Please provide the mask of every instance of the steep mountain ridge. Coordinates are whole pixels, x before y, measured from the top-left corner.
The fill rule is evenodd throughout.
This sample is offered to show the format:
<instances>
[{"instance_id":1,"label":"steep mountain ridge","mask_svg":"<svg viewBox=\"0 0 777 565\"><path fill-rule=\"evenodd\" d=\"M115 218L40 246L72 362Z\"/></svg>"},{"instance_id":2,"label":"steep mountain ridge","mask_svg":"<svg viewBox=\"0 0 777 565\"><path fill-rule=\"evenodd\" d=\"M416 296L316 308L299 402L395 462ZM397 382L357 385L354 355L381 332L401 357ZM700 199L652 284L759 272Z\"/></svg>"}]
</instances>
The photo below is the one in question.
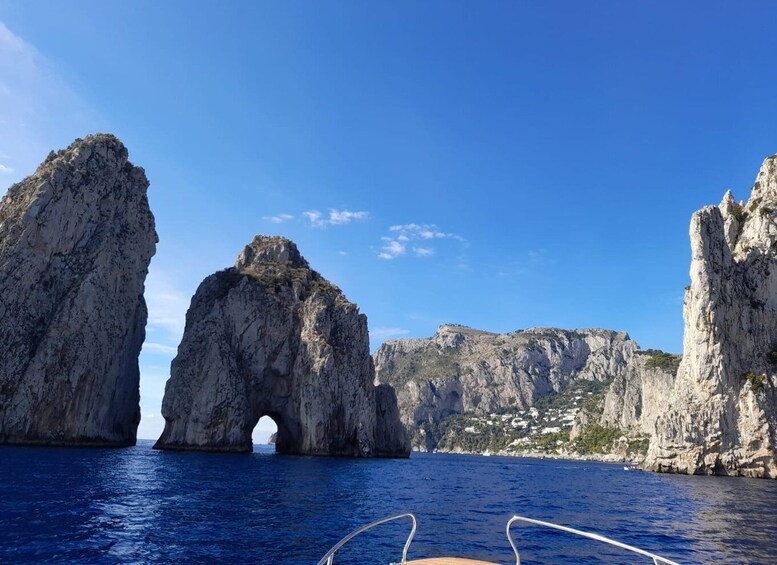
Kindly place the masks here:
<instances>
[{"instance_id":1,"label":"steep mountain ridge","mask_svg":"<svg viewBox=\"0 0 777 565\"><path fill-rule=\"evenodd\" d=\"M446 323L430 339L404 339L387 341L374 353L377 381L392 384L397 393L402 420L413 435L415 449L438 449L442 440L448 450L462 447L463 442L489 448L490 442L462 440L468 436L459 434L459 440L443 441L450 417L459 422L458 431L476 435L474 423L480 422L483 434L499 437L498 446L509 440L517 450L544 445L543 451L569 454L571 446L566 444L579 436L588 425L605 426L631 438L644 436L651 429L676 368L676 356L650 351L644 353L626 333L600 329L564 330L553 328L535 328L503 334L497 334ZM536 435L567 434L556 438L560 443L550 446ZM575 387L581 393L564 396ZM542 414L543 402L552 413ZM511 422L509 426L493 424L497 421ZM468 417L472 425L465 425Z\"/></svg>"}]
</instances>

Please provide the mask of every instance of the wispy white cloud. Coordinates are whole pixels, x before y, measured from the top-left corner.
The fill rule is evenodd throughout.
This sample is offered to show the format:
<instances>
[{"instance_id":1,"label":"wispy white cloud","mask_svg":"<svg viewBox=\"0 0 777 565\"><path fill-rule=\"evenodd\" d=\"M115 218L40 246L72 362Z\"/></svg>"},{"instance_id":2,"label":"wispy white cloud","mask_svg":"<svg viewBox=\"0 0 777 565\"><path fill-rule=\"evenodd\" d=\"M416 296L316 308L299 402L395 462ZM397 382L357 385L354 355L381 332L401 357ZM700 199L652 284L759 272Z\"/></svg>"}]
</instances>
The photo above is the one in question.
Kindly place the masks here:
<instances>
[{"instance_id":1,"label":"wispy white cloud","mask_svg":"<svg viewBox=\"0 0 777 565\"><path fill-rule=\"evenodd\" d=\"M344 209L332 209L325 213L318 210L311 210L300 212L299 217L307 222L310 227L319 228L324 228L328 226L334 226L345 225L353 222L366 220L371 215L366 211L355 211ZM280 213L275 215L263 216L262 219L275 224L280 224L288 222L298 217L294 215L286 213Z\"/></svg>"},{"instance_id":2,"label":"wispy white cloud","mask_svg":"<svg viewBox=\"0 0 777 565\"><path fill-rule=\"evenodd\" d=\"M378 258L384 260L392 260L407 254L408 248L417 258L427 258L433 256L436 252L433 243L437 240L456 240L466 245L466 240L458 234L442 230L434 224L423 224L409 223L389 226L389 235L381 237L383 242L378 251ZM411 245L415 243L419 245Z\"/></svg>"},{"instance_id":3,"label":"wispy white cloud","mask_svg":"<svg viewBox=\"0 0 777 565\"><path fill-rule=\"evenodd\" d=\"M72 142L75 138L102 129L96 115L70 87L54 67L36 48L25 41L0 22L0 151L3 160L0 173L14 181L24 173L31 173L52 149L58 149Z\"/></svg>"},{"instance_id":4,"label":"wispy white cloud","mask_svg":"<svg viewBox=\"0 0 777 565\"><path fill-rule=\"evenodd\" d=\"M393 240L389 238L385 237L383 239L385 243L381 248L378 257L385 260L392 260L406 253L406 244L397 240Z\"/></svg>"},{"instance_id":5,"label":"wispy white cloud","mask_svg":"<svg viewBox=\"0 0 777 565\"><path fill-rule=\"evenodd\" d=\"M421 224L409 223L411 224L394 225L389 228L389 231L398 233L398 237L405 237L409 239L415 238L424 240L441 239L453 239L464 242L464 238L457 234L443 231L438 228L435 224Z\"/></svg>"},{"instance_id":6,"label":"wispy white cloud","mask_svg":"<svg viewBox=\"0 0 777 565\"><path fill-rule=\"evenodd\" d=\"M276 214L278 215L269 216L265 216L262 218L263 220L278 224L286 222L294 219L294 216L286 213Z\"/></svg>"},{"instance_id":7,"label":"wispy white cloud","mask_svg":"<svg viewBox=\"0 0 777 565\"><path fill-rule=\"evenodd\" d=\"M342 251L338 251L338 255L343 256L347 256L348 254L348 252L344 251L340 250Z\"/></svg>"},{"instance_id":8,"label":"wispy white cloud","mask_svg":"<svg viewBox=\"0 0 777 565\"><path fill-rule=\"evenodd\" d=\"M306 211L301 214L306 218L307 218L310 223L315 226L322 222L322 216L321 212L317 211Z\"/></svg>"},{"instance_id":9,"label":"wispy white cloud","mask_svg":"<svg viewBox=\"0 0 777 565\"><path fill-rule=\"evenodd\" d=\"M29 54L31 47L25 43L22 39L13 34L1 21L0 23L0 49L9 53L15 53L18 55L25 55Z\"/></svg>"},{"instance_id":10,"label":"wispy white cloud","mask_svg":"<svg viewBox=\"0 0 777 565\"><path fill-rule=\"evenodd\" d=\"M411 332L407 329L394 327L377 327L369 330L370 337L375 340L382 340L396 338L407 335Z\"/></svg>"},{"instance_id":11,"label":"wispy white cloud","mask_svg":"<svg viewBox=\"0 0 777 565\"><path fill-rule=\"evenodd\" d=\"M175 356L184 331L186 313L189 306L191 292L175 271L161 268L152 263L146 282L144 295L148 310L148 319L146 327L146 338L140 356L140 374L141 408L143 415L138 431L138 438L155 439L160 435L164 426L164 419L152 415L159 414L166 383L170 375L170 361Z\"/></svg>"},{"instance_id":12,"label":"wispy white cloud","mask_svg":"<svg viewBox=\"0 0 777 565\"><path fill-rule=\"evenodd\" d=\"M151 291L146 293L146 299L149 304L149 311L148 326L151 331L162 329L174 333L182 333L184 327L186 306L185 305L187 301L183 295L169 292L155 292Z\"/></svg>"},{"instance_id":13,"label":"wispy white cloud","mask_svg":"<svg viewBox=\"0 0 777 565\"><path fill-rule=\"evenodd\" d=\"M369 218L369 212L365 211L357 211L330 209L327 215L317 210L306 211L302 214L308 221L312 227L321 228L328 226L349 224L354 221L363 220Z\"/></svg>"},{"instance_id":14,"label":"wispy white cloud","mask_svg":"<svg viewBox=\"0 0 777 565\"><path fill-rule=\"evenodd\" d=\"M146 331L149 336L150 341L144 345L144 350L153 351L157 353L170 353L174 354L183 334L186 313L190 302L189 293L179 288L174 278L165 271L152 267L146 280L146 289L144 294L149 313Z\"/></svg>"},{"instance_id":15,"label":"wispy white cloud","mask_svg":"<svg viewBox=\"0 0 777 565\"><path fill-rule=\"evenodd\" d=\"M165 423L161 415L161 405L165 389L165 385L169 377L169 366L150 365L144 362L141 355L140 373L141 407L142 416L138 431L138 437L142 439L156 439L161 435Z\"/></svg>"},{"instance_id":16,"label":"wispy white cloud","mask_svg":"<svg viewBox=\"0 0 777 565\"><path fill-rule=\"evenodd\" d=\"M428 257L435 254L434 249L426 247L413 247L413 251L417 257Z\"/></svg>"},{"instance_id":17,"label":"wispy white cloud","mask_svg":"<svg viewBox=\"0 0 777 565\"><path fill-rule=\"evenodd\" d=\"M340 211L336 210L330 210L329 215L329 223L335 225L346 224L356 220L365 220L369 215L369 213L365 211L352 211L344 210Z\"/></svg>"},{"instance_id":18,"label":"wispy white cloud","mask_svg":"<svg viewBox=\"0 0 777 565\"><path fill-rule=\"evenodd\" d=\"M168 355L175 355L177 352L177 348L173 346L152 342L145 342L143 345L143 351L146 351L156 353L160 353Z\"/></svg>"}]
</instances>

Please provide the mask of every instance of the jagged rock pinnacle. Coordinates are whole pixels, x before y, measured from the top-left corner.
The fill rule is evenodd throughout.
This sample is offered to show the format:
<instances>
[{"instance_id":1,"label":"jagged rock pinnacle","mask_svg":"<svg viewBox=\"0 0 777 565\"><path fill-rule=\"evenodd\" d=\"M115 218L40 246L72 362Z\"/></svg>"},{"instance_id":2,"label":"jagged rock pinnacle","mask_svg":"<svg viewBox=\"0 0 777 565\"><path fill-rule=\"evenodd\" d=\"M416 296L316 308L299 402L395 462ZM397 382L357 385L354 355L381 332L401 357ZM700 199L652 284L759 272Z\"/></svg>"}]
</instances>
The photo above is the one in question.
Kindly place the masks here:
<instances>
[{"instance_id":1,"label":"jagged rock pinnacle","mask_svg":"<svg viewBox=\"0 0 777 565\"><path fill-rule=\"evenodd\" d=\"M777 355L777 223L777 155L764 160L747 204L736 204L729 190L719 207L708 206L692 216L690 233L692 254L691 279L684 301L684 353L668 408L658 421L647 459L647 468L659 471L698 474L738 475L777 478L777 401L775 397L776 376L774 359Z\"/></svg>"},{"instance_id":2,"label":"jagged rock pinnacle","mask_svg":"<svg viewBox=\"0 0 777 565\"><path fill-rule=\"evenodd\" d=\"M144 339L147 314L143 294L145 277L157 240L153 218L145 195L149 184L142 169L129 162L127 149L113 134L98 134L77 140L66 149L51 153L32 176L11 187L0 204L0 412L0 443L60 445L134 445L140 416L138 355Z\"/></svg>"}]
</instances>

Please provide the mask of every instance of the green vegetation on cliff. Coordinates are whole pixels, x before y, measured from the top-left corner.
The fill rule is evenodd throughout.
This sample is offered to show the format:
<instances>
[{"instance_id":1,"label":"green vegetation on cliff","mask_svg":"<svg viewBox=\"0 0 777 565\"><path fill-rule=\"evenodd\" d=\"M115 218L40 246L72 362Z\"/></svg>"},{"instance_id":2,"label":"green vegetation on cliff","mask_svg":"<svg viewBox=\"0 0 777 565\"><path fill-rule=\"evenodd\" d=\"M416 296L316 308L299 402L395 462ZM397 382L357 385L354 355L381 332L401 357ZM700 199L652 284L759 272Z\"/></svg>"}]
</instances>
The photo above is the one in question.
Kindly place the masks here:
<instances>
[{"instance_id":1,"label":"green vegetation on cliff","mask_svg":"<svg viewBox=\"0 0 777 565\"><path fill-rule=\"evenodd\" d=\"M653 368L676 374L683 356L667 353L659 350L649 349L643 352L642 354L649 356L644 365L648 368Z\"/></svg>"},{"instance_id":2,"label":"green vegetation on cliff","mask_svg":"<svg viewBox=\"0 0 777 565\"><path fill-rule=\"evenodd\" d=\"M392 367L390 383L396 389L421 375L427 380L433 380L448 377L454 377L460 374L460 367L456 359L456 350L452 348L425 348L409 352L405 355L396 358Z\"/></svg>"},{"instance_id":3,"label":"green vegetation on cliff","mask_svg":"<svg viewBox=\"0 0 777 565\"><path fill-rule=\"evenodd\" d=\"M570 435L576 415L582 410L596 420L601 416L604 397L610 382L580 380L573 383L562 392L548 395L537 402L534 407L525 410L515 409L487 415L467 414L456 414L447 417L438 422L426 422L420 425L413 439L413 445L430 451L482 453L488 451L494 453L529 453L563 456L582 455L602 455L618 451L625 456L636 458L646 454L649 442L648 437L643 435L626 434L621 430L596 424L585 425L577 437L570 439Z\"/></svg>"},{"instance_id":4,"label":"green vegetation on cliff","mask_svg":"<svg viewBox=\"0 0 777 565\"><path fill-rule=\"evenodd\" d=\"M610 451L614 441L622 434L619 430L612 428L602 426L598 424L592 424L584 427L582 432L574 441L573 446L575 451L581 454L606 453Z\"/></svg>"},{"instance_id":5,"label":"green vegetation on cliff","mask_svg":"<svg viewBox=\"0 0 777 565\"><path fill-rule=\"evenodd\" d=\"M562 456L643 453L646 441L638 431L641 427L639 405L624 418L624 422L634 421L629 429L606 428L604 421L612 421L619 395L631 402L639 402L639 396L631 390L646 386L639 379L662 379L665 373L676 373L681 357L655 350L640 351L625 333L602 330L561 330L553 328L533 328L505 334L491 334L448 324L441 327L433 338L387 342L376 354L377 379L395 386L403 416L412 429L414 448L425 450L477 452L534 453ZM615 395L607 409L605 418L605 397ZM586 429L591 424L599 424L598 428Z\"/></svg>"},{"instance_id":6,"label":"green vegetation on cliff","mask_svg":"<svg viewBox=\"0 0 777 565\"><path fill-rule=\"evenodd\" d=\"M753 372L749 372L746 376L746 379L749 384L750 388L752 392L757 394L763 387L765 380L765 375L757 375Z\"/></svg>"}]
</instances>

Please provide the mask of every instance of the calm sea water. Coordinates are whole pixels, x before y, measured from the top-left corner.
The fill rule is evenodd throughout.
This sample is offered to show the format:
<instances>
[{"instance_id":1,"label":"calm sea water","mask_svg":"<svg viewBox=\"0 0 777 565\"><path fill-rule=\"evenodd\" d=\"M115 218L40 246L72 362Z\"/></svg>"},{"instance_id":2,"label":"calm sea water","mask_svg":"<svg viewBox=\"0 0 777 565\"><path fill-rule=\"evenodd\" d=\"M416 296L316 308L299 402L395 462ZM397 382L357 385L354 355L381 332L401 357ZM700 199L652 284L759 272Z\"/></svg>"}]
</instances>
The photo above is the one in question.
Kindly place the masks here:
<instances>
[{"instance_id":1,"label":"calm sea water","mask_svg":"<svg viewBox=\"0 0 777 565\"><path fill-rule=\"evenodd\" d=\"M513 562L503 530L513 512L595 531L683 562L777 563L777 481L672 476L623 471L622 466L595 463L474 456L415 454L408 460L364 460L279 456L264 448L251 455L172 453L152 451L150 442L142 442L135 448L112 450L0 448L0 562L207 563L315 564L328 548L356 527L389 514L411 511L418 515L419 530L408 556L417 558L450 554L505 563ZM534 528L515 529L524 563L639 562L632 557L613 553L595 558L602 545ZM358 565L398 562L409 523L379 527L353 542L335 563Z\"/></svg>"}]
</instances>

